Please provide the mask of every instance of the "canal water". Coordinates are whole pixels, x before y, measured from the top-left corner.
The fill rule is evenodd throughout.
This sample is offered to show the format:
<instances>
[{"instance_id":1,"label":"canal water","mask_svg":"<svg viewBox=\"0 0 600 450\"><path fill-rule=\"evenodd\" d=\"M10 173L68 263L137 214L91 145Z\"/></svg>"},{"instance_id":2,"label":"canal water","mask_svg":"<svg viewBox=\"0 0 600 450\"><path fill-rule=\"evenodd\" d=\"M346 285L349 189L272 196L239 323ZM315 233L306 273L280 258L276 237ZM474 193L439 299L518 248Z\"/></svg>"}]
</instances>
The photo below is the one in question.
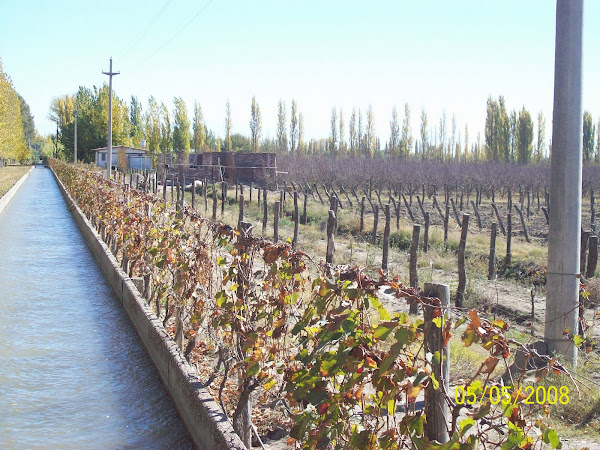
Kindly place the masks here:
<instances>
[{"instance_id":1,"label":"canal water","mask_svg":"<svg viewBox=\"0 0 600 450\"><path fill-rule=\"evenodd\" d=\"M0 216L0 448L191 448L192 444L138 337L86 245L49 169L38 167L32 173Z\"/></svg>"}]
</instances>

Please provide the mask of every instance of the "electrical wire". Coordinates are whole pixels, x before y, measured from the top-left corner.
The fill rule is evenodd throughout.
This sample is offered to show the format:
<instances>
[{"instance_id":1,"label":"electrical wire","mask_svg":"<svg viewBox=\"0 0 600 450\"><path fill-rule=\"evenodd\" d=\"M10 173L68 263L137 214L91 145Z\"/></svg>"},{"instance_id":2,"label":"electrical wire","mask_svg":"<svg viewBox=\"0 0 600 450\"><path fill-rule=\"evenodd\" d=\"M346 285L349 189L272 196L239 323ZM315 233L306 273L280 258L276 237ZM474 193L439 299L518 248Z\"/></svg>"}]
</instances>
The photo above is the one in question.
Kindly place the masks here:
<instances>
[{"instance_id":1,"label":"electrical wire","mask_svg":"<svg viewBox=\"0 0 600 450\"><path fill-rule=\"evenodd\" d=\"M139 63L137 64L141 64L148 61L154 57L158 53L168 45L178 36L190 25L204 12L213 1L214 0L209 0L186 24L177 31L176 31L174 35L163 44L153 53L148 57Z\"/></svg>"},{"instance_id":2,"label":"electrical wire","mask_svg":"<svg viewBox=\"0 0 600 450\"><path fill-rule=\"evenodd\" d=\"M123 59L128 55L131 50L137 42L139 42L156 22L164 12L173 0L167 0L142 31L137 37L132 40L121 57Z\"/></svg>"}]
</instances>

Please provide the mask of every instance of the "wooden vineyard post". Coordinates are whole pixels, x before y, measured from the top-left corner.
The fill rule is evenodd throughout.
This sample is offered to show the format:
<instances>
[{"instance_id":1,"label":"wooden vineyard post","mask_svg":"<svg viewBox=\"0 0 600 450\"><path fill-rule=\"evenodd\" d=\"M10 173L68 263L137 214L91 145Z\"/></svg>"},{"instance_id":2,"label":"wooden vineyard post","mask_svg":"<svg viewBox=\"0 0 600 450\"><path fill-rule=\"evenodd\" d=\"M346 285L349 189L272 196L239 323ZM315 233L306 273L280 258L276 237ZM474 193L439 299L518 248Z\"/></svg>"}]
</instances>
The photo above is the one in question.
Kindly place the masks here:
<instances>
[{"instance_id":1,"label":"wooden vineyard post","mask_svg":"<svg viewBox=\"0 0 600 450\"><path fill-rule=\"evenodd\" d=\"M374 212L374 218L372 236L371 240L373 245L377 245L377 233L379 214L379 205L375 205Z\"/></svg>"},{"instance_id":2,"label":"wooden vineyard post","mask_svg":"<svg viewBox=\"0 0 600 450\"><path fill-rule=\"evenodd\" d=\"M389 247L390 223L391 219L390 214L390 204L384 205L385 223L383 238L383 246L382 267L383 271L388 269Z\"/></svg>"},{"instance_id":3,"label":"wooden vineyard post","mask_svg":"<svg viewBox=\"0 0 600 450\"><path fill-rule=\"evenodd\" d=\"M207 192L208 184L206 179L205 178L203 185L203 196L204 198L205 212L209 211L208 210L208 196Z\"/></svg>"},{"instance_id":4,"label":"wooden vineyard post","mask_svg":"<svg viewBox=\"0 0 600 450\"><path fill-rule=\"evenodd\" d=\"M594 190L590 188L590 203L591 219L591 223L590 225L593 232L596 232L595 221L596 216L595 215L594 194Z\"/></svg>"},{"instance_id":5,"label":"wooden vineyard post","mask_svg":"<svg viewBox=\"0 0 600 450\"><path fill-rule=\"evenodd\" d=\"M364 218L365 200L365 196L363 196L361 202L360 213L360 217L359 232L362 232L364 229Z\"/></svg>"},{"instance_id":6,"label":"wooden vineyard post","mask_svg":"<svg viewBox=\"0 0 600 450\"><path fill-rule=\"evenodd\" d=\"M598 237L594 235L595 236L590 236L589 241L589 248L587 265L586 278L591 278L593 277L597 267L598 255Z\"/></svg>"},{"instance_id":7,"label":"wooden vineyard post","mask_svg":"<svg viewBox=\"0 0 600 450\"><path fill-rule=\"evenodd\" d=\"M425 426L425 433L430 441L436 441L442 444L448 442L449 438L448 431L449 408L444 393L449 396L449 378L450 350L449 343L444 344L444 339L442 333L445 323L449 319L450 295L449 285L429 283L425 283L424 292L426 296L439 298L441 303L441 327L437 327L433 321L438 316L435 306L423 305L425 332L424 340L425 352L435 355L436 353L440 355L439 362L432 360L432 372L440 385L438 389L434 388L433 383L429 383L425 390L425 403L424 407L427 419Z\"/></svg>"},{"instance_id":8,"label":"wooden vineyard post","mask_svg":"<svg viewBox=\"0 0 600 450\"><path fill-rule=\"evenodd\" d=\"M511 266L511 261L512 257L511 252L512 230L512 214L509 212L507 216L507 239L506 254L505 265L507 268Z\"/></svg>"},{"instance_id":9,"label":"wooden vineyard post","mask_svg":"<svg viewBox=\"0 0 600 450\"><path fill-rule=\"evenodd\" d=\"M506 230L504 226L503 222L501 218L497 207L495 203L492 203L491 205L494 211L500 227L500 229L503 235L506 235Z\"/></svg>"},{"instance_id":10,"label":"wooden vineyard post","mask_svg":"<svg viewBox=\"0 0 600 450\"><path fill-rule=\"evenodd\" d=\"M462 308L464 301L464 295L466 284L465 250L470 214L465 213L463 216L461 232L461 235L458 252L458 274L459 278L455 303L456 307Z\"/></svg>"},{"instance_id":11,"label":"wooden vineyard post","mask_svg":"<svg viewBox=\"0 0 600 450\"><path fill-rule=\"evenodd\" d=\"M162 186L163 190L163 200L166 204L167 188L167 173L166 168L163 174Z\"/></svg>"},{"instance_id":12,"label":"wooden vineyard post","mask_svg":"<svg viewBox=\"0 0 600 450\"><path fill-rule=\"evenodd\" d=\"M518 205L514 204L514 208L516 209L518 214L519 214L522 226L524 231L524 235L527 242L530 243L531 241L529 237L529 236L526 224L523 213L522 212Z\"/></svg>"},{"instance_id":13,"label":"wooden vineyard post","mask_svg":"<svg viewBox=\"0 0 600 450\"><path fill-rule=\"evenodd\" d=\"M474 209L475 214L477 219L478 225L479 230L481 231L483 227L482 228L482 224L480 216L477 205L475 205L472 201L471 203Z\"/></svg>"},{"instance_id":14,"label":"wooden vineyard post","mask_svg":"<svg viewBox=\"0 0 600 450\"><path fill-rule=\"evenodd\" d=\"M495 251L496 243L497 227L497 223L493 222L491 226L490 248L489 253L488 276L488 280L493 280L495 276L496 272L495 265Z\"/></svg>"},{"instance_id":15,"label":"wooden vineyard post","mask_svg":"<svg viewBox=\"0 0 600 450\"><path fill-rule=\"evenodd\" d=\"M240 193L238 197L239 201L239 212L238 225L238 229L240 229L241 225L244 220L244 194Z\"/></svg>"},{"instance_id":16,"label":"wooden vineyard post","mask_svg":"<svg viewBox=\"0 0 600 450\"><path fill-rule=\"evenodd\" d=\"M424 217L424 231L423 248L423 252L426 253L428 252L429 229L430 225L430 212L426 210Z\"/></svg>"},{"instance_id":17,"label":"wooden vineyard post","mask_svg":"<svg viewBox=\"0 0 600 450\"><path fill-rule=\"evenodd\" d=\"M267 193L268 193L266 186L265 188L264 186L262 191L263 197L263 221L262 226L263 234L265 231L267 226L268 214L268 213Z\"/></svg>"},{"instance_id":18,"label":"wooden vineyard post","mask_svg":"<svg viewBox=\"0 0 600 450\"><path fill-rule=\"evenodd\" d=\"M280 211L280 202L279 200L275 202L274 207L274 235L273 240L276 244L277 243L279 238L279 233L278 226Z\"/></svg>"},{"instance_id":19,"label":"wooden vineyard post","mask_svg":"<svg viewBox=\"0 0 600 450\"><path fill-rule=\"evenodd\" d=\"M259 209L260 209L261 203L261 188L260 185L257 189L257 204Z\"/></svg>"},{"instance_id":20,"label":"wooden vineyard post","mask_svg":"<svg viewBox=\"0 0 600 450\"><path fill-rule=\"evenodd\" d=\"M174 200L174 195L175 181L175 177L176 176L172 175L171 180L171 204L172 204Z\"/></svg>"},{"instance_id":21,"label":"wooden vineyard post","mask_svg":"<svg viewBox=\"0 0 600 450\"><path fill-rule=\"evenodd\" d=\"M254 187L252 182L250 183L249 194L249 204L253 203L252 202L252 194Z\"/></svg>"},{"instance_id":22,"label":"wooden vineyard post","mask_svg":"<svg viewBox=\"0 0 600 450\"><path fill-rule=\"evenodd\" d=\"M337 198L333 195L331 196L330 197L330 208L333 212L334 210L335 219L334 234L337 234L338 222L338 209L339 203Z\"/></svg>"},{"instance_id":23,"label":"wooden vineyard post","mask_svg":"<svg viewBox=\"0 0 600 450\"><path fill-rule=\"evenodd\" d=\"M227 191L228 189L227 182L222 182L222 193L221 197L222 197L221 209L221 213L223 216L225 209L225 205L227 201Z\"/></svg>"},{"instance_id":24,"label":"wooden vineyard post","mask_svg":"<svg viewBox=\"0 0 600 450\"><path fill-rule=\"evenodd\" d=\"M195 209L195 204L196 186L196 180L194 177L192 180L191 200L191 205L192 209Z\"/></svg>"},{"instance_id":25,"label":"wooden vineyard post","mask_svg":"<svg viewBox=\"0 0 600 450\"><path fill-rule=\"evenodd\" d=\"M410 250L409 273L409 280L410 286L414 288L418 288L418 274L417 270L418 254L420 234L420 225L414 223L413 228L413 232ZM418 304L414 303L410 305L410 314L417 314L418 310Z\"/></svg>"},{"instance_id":26,"label":"wooden vineyard post","mask_svg":"<svg viewBox=\"0 0 600 450\"><path fill-rule=\"evenodd\" d=\"M586 258L587 254L588 242L591 232L583 230L581 234L581 240L580 263L580 273L582 274L586 273Z\"/></svg>"},{"instance_id":27,"label":"wooden vineyard post","mask_svg":"<svg viewBox=\"0 0 600 450\"><path fill-rule=\"evenodd\" d=\"M292 249L296 249L298 241L299 221L299 217L298 196L298 192L294 191L293 195L294 207L294 231L292 243Z\"/></svg>"},{"instance_id":28,"label":"wooden vineyard post","mask_svg":"<svg viewBox=\"0 0 600 450\"><path fill-rule=\"evenodd\" d=\"M330 209L328 213L327 228L327 237L326 260L326 264L333 264L333 254L335 251L334 232L336 221L335 213Z\"/></svg>"},{"instance_id":29,"label":"wooden vineyard post","mask_svg":"<svg viewBox=\"0 0 600 450\"><path fill-rule=\"evenodd\" d=\"M444 220L443 225L444 223L444 243L446 246L448 239L448 230L449 222L450 208L448 204L446 204Z\"/></svg>"},{"instance_id":30,"label":"wooden vineyard post","mask_svg":"<svg viewBox=\"0 0 600 450\"><path fill-rule=\"evenodd\" d=\"M213 193L212 191L213 196L213 200L212 219L215 223L217 219L218 199L218 194L214 184L213 185Z\"/></svg>"},{"instance_id":31,"label":"wooden vineyard post","mask_svg":"<svg viewBox=\"0 0 600 450\"><path fill-rule=\"evenodd\" d=\"M302 220L302 224L307 224L307 206L308 196L307 192L304 192L303 197L303 209Z\"/></svg>"}]
</instances>

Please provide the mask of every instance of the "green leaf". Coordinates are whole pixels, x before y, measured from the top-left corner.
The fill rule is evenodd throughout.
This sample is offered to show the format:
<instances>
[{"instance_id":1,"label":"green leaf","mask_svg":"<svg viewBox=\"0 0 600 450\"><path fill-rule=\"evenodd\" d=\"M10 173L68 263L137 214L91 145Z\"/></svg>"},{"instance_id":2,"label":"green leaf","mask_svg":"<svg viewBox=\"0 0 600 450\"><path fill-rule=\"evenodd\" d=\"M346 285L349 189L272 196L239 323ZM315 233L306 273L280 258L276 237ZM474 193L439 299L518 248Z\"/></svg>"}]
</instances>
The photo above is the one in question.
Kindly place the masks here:
<instances>
[{"instance_id":1,"label":"green leaf","mask_svg":"<svg viewBox=\"0 0 600 450\"><path fill-rule=\"evenodd\" d=\"M461 436L464 436L467 431L472 427L474 426L476 422L473 418L469 418L462 420L459 425L460 431Z\"/></svg>"},{"instance_id":2,"label":"green leaf","mask_svg":"<svg viewBox=\"0 0 600 450\"><path fill-rule=\"evenodd\" d=\"M227 299L227 296L224 291L221 291L217 293L215 298L218 306L221 307L224 305Z\"/></svg>"},{"instance_id":3,"label":"green leaf","mask_svg":"<svg viewBox=\"0 0 600 450\"><path fill-rule=\"evenodd\" d=\"M220 256L218 256L217 259L217 265L222 266L226 265L226 259L224 257Z\"/></svg>"},{"instance_id":4,"label":"green leaf","mask_svg":"<svg viewBox=\"0 0 600 450\"><path fill-rule=\"evenodd\" d=\"M442 326L442 317L437 317L433 319L432 318L432 323L434 324L439 328L443 327Z\"/></svg>"},{"instance_id":5,"label":"green leaf","mask_svg":"<svg viewBox=\"0 0 600 450\"><path fill-rule=\"evenodd\" d=\"M374 331L373 335L374 339L380 340L384 340L394 331L396 323L394 322L384 322L379 324L379 325Z\"/></svg>"},{"instance_id":6,"label":"green leaf","mask_svg":"<svg viewBox=\"0 0 600 450\"><path fill-rule=\"evenodd\" d=\"M562 445L558 436L555 430L551 428L547 428L544 432L543 437L543 442L551 445L553 449L560 448L562 448Z\"/></svg>"},{"instance_id":7,"label":"green leaf","mask_svg":"<svg viewBox=\"0 0 600 450\"><path fill-rule=\"evenodd\" d=\"M248 367L246 371L246 377L249 377L255 375L259 372L260 368L260 365L258 361L256 361Z\"/></svg>"}]
</instances>

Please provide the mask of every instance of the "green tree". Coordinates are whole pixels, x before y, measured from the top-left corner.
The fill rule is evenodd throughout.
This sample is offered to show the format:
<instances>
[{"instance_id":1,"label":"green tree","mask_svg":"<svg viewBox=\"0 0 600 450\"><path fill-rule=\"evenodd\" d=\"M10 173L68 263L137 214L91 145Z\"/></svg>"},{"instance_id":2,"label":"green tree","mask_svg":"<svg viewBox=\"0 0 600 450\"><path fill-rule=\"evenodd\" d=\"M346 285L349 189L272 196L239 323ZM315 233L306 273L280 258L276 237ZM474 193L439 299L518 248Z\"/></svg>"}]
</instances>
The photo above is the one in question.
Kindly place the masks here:
<instances>
[{"instance_id":1,"label":"green tree","mask_svg":"<svg viewBox=\"0 0 600 450\"><path fill-rule=\"evenodd\" d=\"M285 104L280 98L278 105L278 116L277 125L276 136L277 151L282 152L287 152L288 148L288 142L286 128L286 113Z\"/></svg>"},{"instance_id":2,"label":"green tree","mask_svg":"<svg viewBox=\"0 0 600 450\"><path fill-rule=\"evenodd\" d=\"M347 151L347 145L345 141L345 127L343 113L342 109L340 107L339 118L339 154L343 156L346 155Z\"/></svg>"},{"instance_id":3,"label":"green tree","mask_svg":"<svg viewBox=\"0 0 600 450\"><path fill-rule=\"evenodd\" d=\"M31 113L30 108L22 96L17 93L20 104L21 117L24 135L25 135L25 139L29 144L33 142L36 138L36 132L35 128L34 119Z\"/></svg>"},{"instance_id":4,"label":"green tree","mask_svg":"<svg viewBox=\"0 0 600 450\"><path fill-rule=\"evenodd\" d=\"M356 119L356 111L353 107L352 113L350 117L349 124L349 152L352 157L358 156L358 135Z\"/></svg>"},{"instance_id":5,"label":"green tree","mask_svg":"<svg viewBox=\"0 0 600 450\"><path fill-rule=\"evenodd\" d=\"M583 115L583 162L589 163L593 161L594 157L595 125L591 114L589 111L585 111Z\"/></svg>"},{"instance_id":6,"label":"green tree","mask_svg":"<svg viewBox=\"0 0 600 450\"><path fill-rule=\"evenodd\" d=\"M400 127L398 119L398 115L396 106L394 106L392 110L392 118L390 122L390 135L388 147L388 153L392 156L400 156Z\"/></svg>"},{"instance_id":7,"label":"green tree","mask_svg":"<svg viewBox=\"0 0 600 450\"><path fill-rule=\"evenodd\" d=\"M517 153L517 137L518 117L517 112L513 109L509 117L509 141L508 145L509 149L507 161L515 161L515 156Z\"/></svg>"},{"instance_id":8,"label":"green tree","mask_svg":"<svg viewBox=\"0 0 600 450\"><path fill-rule=\"evenodd\" d=\"M306 144L304 140L304 125L303 114L300 112L298 115L298 148L299 154L303 155L306 154Z\"/></svg>"},{"instance_id":9,"label":"green tree","mask_svg":"<svg viewBox=\"0 0 600 450\"><path fill-rule=\"evenodd\" d=\"M290 129L290 151L293 155L297 150L296 148L298 140L298 126L297 105L296 100L292 100L291 108Z\"/></svg>"},{"instance_id":10,"label":"green tree","mask_svg":"<svg viewBox=\"0 0 600 450\"><path fill-rule=\"evenodd\" d=\"M202 109L200 104L197 100L194 103L194 112L192 128L193 132L192 139L192 147L195 152L204 152L206 149L206 127L204 123L204 119Z\"/></svg>"},{"instance_id":11,"label":"green tree","mask_svg":"<svg viewBox=\"0 0 600 450\"><path fill-rule=\"evenodd\" d=\"M401 135L399 144L400 152L401 157L408 157L412 151L414 142L411 129L410 122L410 108L408 103L405 103L404 108L404 118L403 118Z\"/></svg>"},{"instance_id":12,"label":"green tree","mask_svg":"<svg viewBox=\"0 0 600 450\"><path fill-rule=\"evenodd\" d=\"M231 132L232 124L231 113L231 109L229 100L227 100L226 103L225 129L225 150L229 152L233 151L233 147L231 139Z\"/></svg>"},{"instance_id":13,"label":"green tree","mask_svg":"<svg viewBox=\"0 0 600 450\"><path fill-rule=\"evenodd\" d=\"M519 114L517 129L517 159L519 163L526 164L530 162L532 157L533 131L534 126L529 112L523 107Z\"/></svg>"},{"instance_id":14,"label":"green tree","mask_svg":"<svg viewBox=\"0 0 600 450\"><path fill-rule=\"evenodd\" d=\"M420 129L421 147L421 154L422 158L426 157L430 158L431 156L429 153L428 130L428 121L427 114L424 108L422 108L421 115Z\"/></svg>"},{"instance_id":15,"label":"green tree","mask_svg":"<svg viewBox=\"0 0 600 450\"><path fill-rule=\"evenodd\" d=\"M172 130L171 123L170 114L168 109L165 105L161 103L160 111L161 125L161 132L160 149L161 153L168 153L172 152L173 144Z\"/></svg>"},{"instance_id":16,"label":"green tree","mask_svg":"<svg viewBox=\"0 0 600 450\"><path fill-rule=\"evenodd\" d=\"M368 106L366 117L367 121L365 133L365 149L367 157L373 158L377 144L377 139L375 133L375 121L373 111L371 105Z\"/></svg>"},{"instance_id":17,"label":"green tree","mask_svg":"<svg viewBox=\"0 0 600 450\"><path fill-rule=\"evenodd\" d=\"M173 146L176 151L182 151L186 154L189 154L191 137L190 134L190 122L188 118L187 109L185 102L181 97L174 97L174 104L175 108L174 113L173 140Z\"/></svg>"},{"instance_id":18,"label":"green tree","mask_svg":"<svg viewBox=\"0 0 600 450\"><path fill-rule=\"evenodd\" d=\"M250 121L251 139L251 150L254 152L258 152L260 148L260 141L262 129L262 120L260 108L254 96L253 95L251 106L251 117Z\"/></svg>"},{"instance_id":19,"label":"green tree","mask_svg":"<svg viewBox=\"0 0 600 450\"><path fill-rule=\"evenodd\" d=\"M447 133L446 112L444 108L439 124L439 135L440 143L437 158L443 161L445 157L447 150L446 145Z\"/></svg>"},{"instance_id":20,"label":"green tree","mask_svg":"<svg viewBox=\"0 0 600 450\"><path fill-rule=\"evenodd\" d=\"M540 111L537 116L537 138L535 156L535 160L537 164L544 158L545 152L545 132L546 124L544 116L542 111Z\"/></svg>"},{"instance_id":21,"label":"green tree","mask_svg":"<svg viewBox=\"0 0 600 450\"><path fill-rule=\"evenodd\" d=\"M147 137L147 141L148 149L151 155L155 155L158 154L161 148L161 110L156 100L153 96L150 96L148 100L148 105L145 117L145 134Z\"/></svg>"},{"instance_id":22,"label":"green tree","mask_svg":"<svg viewBox=\"0 0 600 450\"><path fill-rule=\"evenodd\" d=\"M0 59L0 158L17 160L23 162L27 161L31 156L31 152L26 143L26 137L23 125L21 102L18 94L14 88L10 79L3 69L2 62Z\"/></svg>"},{"instance_id":23,"label":"green tree","mask_svg":"<svg viewBox=\"0 0 600 450\"><path fill-rule=\"evenodd\" d=\"M328 148L329 146L329 152L333 157L337 157L338 143L338 133L337 116L337 112L335 107L333 107L331 112L330 127L331 125L330 132L329 143Z\"/></svg>"},{"instance_id":24,"label":"green tree","mask_svg":"<svg viewBox=\"0 0 600 450\"><path fill-rule=\"evenodd\" d=\"M137 147L141 145L141 140L146 139L144 123L143 119L144 117L142 108L142 104L136 96L132 95L130 102L130 112L129 116L130 126L130 138L133 146Z\"/></svg>"}]
</instances>

